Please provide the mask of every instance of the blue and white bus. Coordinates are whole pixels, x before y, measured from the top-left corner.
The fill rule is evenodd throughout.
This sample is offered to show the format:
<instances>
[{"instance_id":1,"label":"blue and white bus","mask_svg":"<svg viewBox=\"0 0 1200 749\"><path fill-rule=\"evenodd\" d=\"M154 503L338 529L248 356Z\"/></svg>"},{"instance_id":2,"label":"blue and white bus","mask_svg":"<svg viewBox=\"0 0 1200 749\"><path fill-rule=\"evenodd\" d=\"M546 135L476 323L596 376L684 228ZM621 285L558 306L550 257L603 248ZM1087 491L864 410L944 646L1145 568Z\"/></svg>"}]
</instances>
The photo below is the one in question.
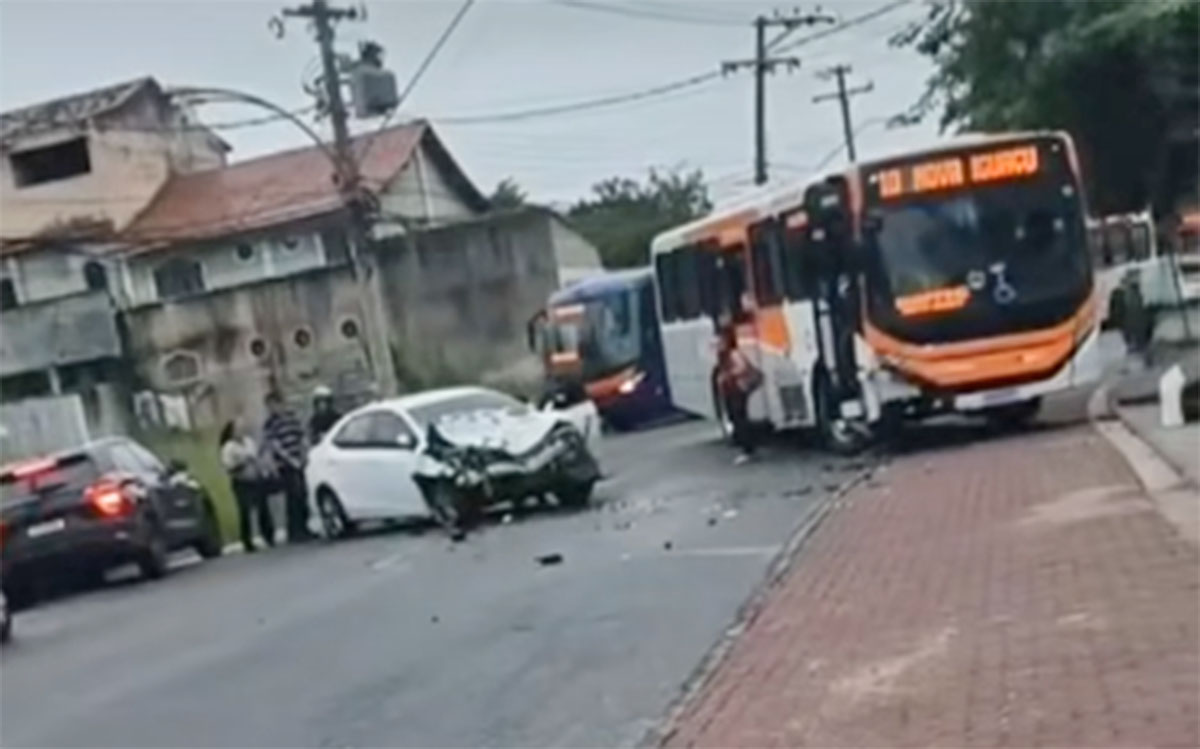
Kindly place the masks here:
<instances>
[{"instance_id":1,"label":"blue and white bus","mask_svg":"<svg viewBox=\"0 0 1200 749\"><path fill-rule=\"evenodd\" d=\"M673 411L663 357L652 271L648 268L632 270L612 272L582 280L552 294L548 301L542 324L540 347L547 378L554 385L580 384L607 422L614 427L623 429L663 417Z\"/></svg>"}]
</instances>

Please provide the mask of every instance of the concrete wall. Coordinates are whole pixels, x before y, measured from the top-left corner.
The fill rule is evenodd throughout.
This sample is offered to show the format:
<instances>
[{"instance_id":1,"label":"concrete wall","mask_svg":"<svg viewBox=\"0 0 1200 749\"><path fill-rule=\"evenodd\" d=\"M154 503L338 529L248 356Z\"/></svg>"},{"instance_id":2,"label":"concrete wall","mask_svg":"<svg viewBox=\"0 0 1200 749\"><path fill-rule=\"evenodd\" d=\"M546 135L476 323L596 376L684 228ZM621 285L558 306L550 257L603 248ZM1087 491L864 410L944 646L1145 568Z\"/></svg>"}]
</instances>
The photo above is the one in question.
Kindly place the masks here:
<instances>
[{"instance_id":1,"label":"concrete wall","mask_svg":"<svg viewBox=\"0 0 1200 749\"><path fill-rule=\"evenodd\" d=\"M550 222L551 240L554 246L559 270L559 281L561 285L566 285L585 278L603 273L604 269L597 249L587 240L564 221L555 220Z\"/></svg>"},{"instance_id":2,"label":"concrete wall","mask_svg":"<svg viewBox=\"0 0 1200 749\"><path fill-rule=\"evenodd\" d=\"M537 377L537 368L526 365L534 358L527 349L525 324L558 284L548 215L538 212L519 212L421 232L412 246L401 239L387 240L381 253L381 270L387 291L385 305L392 324L392 342L402 378L415 387L465 381L484 382L519 388L533 384L524 380Z\"/></svg>"},{"instance_id":3,"label":"concrete wall","mask_svg":"<svg viewBox=\"0 0 1200 749\"><path fill-rule=\"evenodd\" d=\"M28 237L58 225L80 223L109 225L121 231L155 196L173 170L182 172L223 165L225 156L219 144L207 131L171 131L163 127L182 115L145 92L120 109L93 122L59 128L15 141L3 151L0 166L0 235L8 237ZM87 137L91 169L89 173L32 186L17 187L9 157L10 153L67 141L80 136Z\"/></svg>"},{"instance_id":4,"label":"concrete wall","mask_svg":"<svg viewBox=\"0 0 1200 749\"><path fill-rule=\"evenodd\" d=\"M65 297L55 301L7 310L0 314L0 377L98 359L120 357L122 349L114 309L107 294L102 291Z\"/></svg>"},{"instance_id":5,"label":"concrete wall","mask_svg":"<svg viewBox=\"0 0 1200 749\"><path fill-rule=\"evenodd\" d=\"M299 402L319 383L348 391L366 388L366 356L362 342L358 287L345 268L317 270L166 303L143 306L127 312L130 352L143 387L187 396L193 420L200 425L214 424L241 413L256 421L262 417L262 399L271 388L280 388ZM178 357L188 358L195 368L194 376L172 377L189 368L172 364ZM347 338L341 329L348 320L359 326L359 338ZM297 341L297 333L307 334L307 346ZM261 356L254 353L255 340L263 344Z\"/></svg>"}]
</instances>

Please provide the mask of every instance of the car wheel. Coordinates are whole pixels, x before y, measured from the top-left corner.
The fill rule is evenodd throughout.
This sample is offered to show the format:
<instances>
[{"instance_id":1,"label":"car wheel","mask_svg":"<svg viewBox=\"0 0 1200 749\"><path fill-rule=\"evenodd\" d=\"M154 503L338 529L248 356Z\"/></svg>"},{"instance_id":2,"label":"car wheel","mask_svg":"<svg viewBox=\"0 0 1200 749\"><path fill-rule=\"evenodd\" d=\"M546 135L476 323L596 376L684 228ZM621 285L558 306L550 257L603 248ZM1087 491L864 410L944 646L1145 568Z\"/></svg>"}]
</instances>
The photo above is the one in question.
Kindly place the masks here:
<instances>
[{"instance_id":1,"label":"car wheel","mask_svg":"<svg viewBox=\"0 0 1200 749\"><path fill-rule=\"evenodd\" d=\"M596 481L594 480L566 483L553 492L563 506L575 508L587 507L593 494Z\"/></svg>"},{"instance_id":2,"label":"car wheel","mask_svg":"<svg viewBox=\"0 0 1200 749\"><path fill-rule=\"evenodd\" d=\"M325 537L330 540L346 538L355 532L356 526L349 518L338 496L330 488L322 487L317 493L316 500L317 508Z\"/></svg>"},{"instance_id":3,"label":"car wheel","mask_svg":"<svg viewBox=\"0 0 1200 749\"><path fill-rule=\"evenodd\" d=\"M447 481L439 481L429 486L425 493L426 501L436 522L453 537L459 537L464 531L465 514L463 510L464 499L461 492Z\"/></svg>"},{"instance_id":4,"label":"car wheel","mask_svg":"<svg viewBox=\"0 0 1200 749\"><path fill-rule=\"evenodd\" d=\"M153 528L150 532L149 538L145 546L138 555L137 564L143 576L148 579L158 579L164 577L168 570L168 551L166 542L159 529Z\"/></svg>"},{"instance_id":5,"label":"car wheel","mask_svg":"<svg viewBox=\"0 0 1200 749\"><path fill-rule=\"evenodd\" d=\"M223 542L215 510L209 498L203 496L202 503L201 534L194 545L195 550L203 559L212 559L220 556L223 551Z\"/></svg>"}]
</instances>

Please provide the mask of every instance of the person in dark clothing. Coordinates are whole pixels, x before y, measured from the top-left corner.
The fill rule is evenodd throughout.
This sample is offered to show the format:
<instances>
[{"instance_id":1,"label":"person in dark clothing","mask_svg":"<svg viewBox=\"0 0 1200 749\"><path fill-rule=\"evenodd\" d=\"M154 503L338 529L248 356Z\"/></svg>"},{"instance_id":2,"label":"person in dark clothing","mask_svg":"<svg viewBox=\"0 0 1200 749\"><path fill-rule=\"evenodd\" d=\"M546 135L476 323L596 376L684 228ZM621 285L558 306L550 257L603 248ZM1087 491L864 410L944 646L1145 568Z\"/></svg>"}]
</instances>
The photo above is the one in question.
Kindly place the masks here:
<instances>
[{"instance_id":1,"label":"person in dark clothing","mask_svg":"<svg viewBox=\"0 0 1200 749\"><path fill-rule=\"evenodd\" d=\"M304 473L307 451L305 429L295 413L287 408L280 393L271 393L265 398L269 414L263 426L263 437L265 452L274 461L286 499L287 529L288 540L293 543L311 540L314 536L308 526L309 512Z\"/></svg>"},{"instance_id":2,"label":"person in dark clothing","mask_svg":"<svg viewBox=\"0 0 1200 749\"><path fill-rule=\"evenodd\" d=\"M257 551L253 539L252 518L257 518L259 532L268 546L275 546L275 530L273 518L267 500L263 472L255 442L244 430L237 419L226 423L220 434L220 460L229 477L238 508L239 524L241 541L246 552L251 553Z\"/></svg>"},{"instance_id":3,"label":"person in dark clothing","mask_svg":"<svg viewBox=\"0 0 1200 749\"><path fill-rule=\"evenodd\" d=\"M316 445L334 424L343 416L334 406L333 393L327 386L321 385L314 389L313 396L313 410L309 422L309 445Z\"/></svg>"},{"instance_id":4,"label":"person in dark clothing","mask_svg":"<svg viewBox=\"0 0 1200 749\"><path fill-rule=\"evenodd\" d=\"M754 459L757 447L753 428L748 415L748 400L750 395L761 383L761 374L738 348L736 334L732 326L721 329L719 336L717 354L717 386L726 413L732 426L732 441L739 450L739 454L735 459L735 464L742 464Z\"/></svg>"}]
</instances>

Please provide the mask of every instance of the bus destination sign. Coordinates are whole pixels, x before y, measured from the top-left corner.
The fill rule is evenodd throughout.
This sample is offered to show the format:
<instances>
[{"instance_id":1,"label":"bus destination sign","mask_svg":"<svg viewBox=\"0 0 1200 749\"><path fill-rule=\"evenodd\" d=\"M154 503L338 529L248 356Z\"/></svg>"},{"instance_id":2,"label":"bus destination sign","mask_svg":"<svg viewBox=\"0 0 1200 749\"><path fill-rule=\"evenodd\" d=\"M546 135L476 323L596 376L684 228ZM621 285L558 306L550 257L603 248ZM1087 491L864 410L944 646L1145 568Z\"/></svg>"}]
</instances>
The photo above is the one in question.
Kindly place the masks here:
<instances>
[{"instance_id":1,"label":"bus destination sign","mask_svg":"<svg viewBox=\"0 0 1200 749\"><path fill-rule=\"evenodd\" d=\"M945 190L1006 180L1018 179L1035 175L1039 169L1039 153L1036 145L1026 145L959 156L941 157L926 161L878 170L871 175L869 182L875 185L880 199L887 200Z\"/></svg>"}]
</instances>

